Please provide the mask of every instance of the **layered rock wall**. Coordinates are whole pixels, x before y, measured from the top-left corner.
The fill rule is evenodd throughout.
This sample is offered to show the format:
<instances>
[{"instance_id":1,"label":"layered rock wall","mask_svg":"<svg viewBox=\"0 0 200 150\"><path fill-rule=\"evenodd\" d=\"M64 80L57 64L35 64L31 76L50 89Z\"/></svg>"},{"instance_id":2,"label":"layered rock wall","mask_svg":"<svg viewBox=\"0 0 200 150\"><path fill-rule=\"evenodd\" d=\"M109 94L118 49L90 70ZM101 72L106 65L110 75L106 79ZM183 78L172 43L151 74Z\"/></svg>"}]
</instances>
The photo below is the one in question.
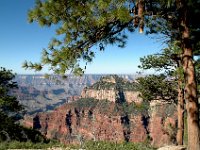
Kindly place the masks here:
<instances>
[{"instance_id":1,"label":"layered rock wall","mask_svg":"<svg viewBox=\"0 0 200 150\"><path fill-rule=\"evenodd\" d=\"M84 88L81 94L82 99L63 105L51 112L47 113L39 113L31 119L29 116L24 122L24 125L30 126L32 123L32 127L42 132L46 137L59 140L65 143L77 143L89 140L96 140L118 142L148 142L157 147L173 143L175 139L176 131L175 129L177 117L176 108L175 104L164 102L166 101L151 101L149 105L139 98L139 93L133 88L136 86L129 82L127 82L115 76L102 78L102 80L88 88ZM119 104L118 101L122 101Z\"/></svg>"},{"instance_id":2,"label":"layered rock wall","mask_svg":"<svg viewBox=\"0 0 200 150\"><path fill-rule=\"evenodd\" d=\"M114 114L115 108L115 103L110 103L109 107L107 112L103 112L96 107L92 108L88 107L88 108L79 109L72 104L66 104L49 113L41 113L36 116L38 118L37 125L38 126L34 125L34 121L32 121L32 127L42 132L46 137L59 140L64 143L77 143L88 140L97 140L117 142L129 141L130 142L150 142L153 146L159 147L164 145L173 143L174 137L173 128L175 127L176 117L175 105L173 108L170 104L158 104L151 106L149 112L149 116L144 115L141 113L125 115ZM30 126L31 122L30 117L25 124Z\"/></svg>"},{"instance_id":3,"label":"layered rock wall","mask_svg":"<svg viewBox=\"0 0 200 150\"><path fill-rule=\"evenodd\" d=\"M115 102L118 98L123 100L121 101L125 101L131 103L131 102L140 103L142 102L142 100L139 96L139 92L135 91L126 91L118 92L120 91L113 89L115 88L111 89L101 89L99 90L84 88L81 94L82 99L83 98L92 98L100 100L108 100L112 102Z\"/></svg>"}]
</instances>

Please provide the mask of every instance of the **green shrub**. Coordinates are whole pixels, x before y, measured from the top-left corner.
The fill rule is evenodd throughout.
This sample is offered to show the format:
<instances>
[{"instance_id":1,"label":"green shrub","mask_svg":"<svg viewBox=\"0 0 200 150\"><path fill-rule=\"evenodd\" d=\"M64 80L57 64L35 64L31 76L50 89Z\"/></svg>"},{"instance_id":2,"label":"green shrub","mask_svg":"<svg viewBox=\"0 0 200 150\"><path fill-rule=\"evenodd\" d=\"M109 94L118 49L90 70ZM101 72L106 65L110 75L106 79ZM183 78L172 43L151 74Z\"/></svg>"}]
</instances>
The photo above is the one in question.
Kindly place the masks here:
<instances>
[{"instance_id":1,"label":"green shrub","mask_svg":"<svg viewBox=\"0 0 200 150\"><path fill-rule=\"evenodd\" d=\"M113 115L113 116L120 115L124 115L129 114L127 115L136 114L134 115L141 114L146 115L148 114L149 104L148 102L143 102L140 104L135 104L134 102L130 103L125 102L121 103L116 103L106 100L99 100L92 98L81 98L83 99L79 99L79 100L72 103L70 104L73 105L80 113L81 111L82 110L87 109L91 110L95 109L99 111L99 113L104 114L109 114L109 113ZM112 107L113 106L115 107Z\"/></svg>"},{"instance_id":2,"label":"green shrub","mask_svg":"<svg viewBox=\"0 0 200 150\"><path fill-rule=\"evenodd\" d=\"M101 141L95 142L93 141L89 141L84 144L83 149L90 150L151 150L155 149L150 146L146 145L145 145L141 143L117 143L111 142Z\"/></svg>"},{"instance_id":3,"label":"green shrub","mask_svg":"<svg viewBox=\"0 0 200 150\"><path fill-rule=\"evenodd\" d=\"M13 141L9 142L1 142L0 145L0 150L13 149L45 149L53 147L64 147L64 145L59 143L55 141L52 141L48 143L34 143L29 141L25 142Z\"/></svg>"},{"instance_id":4,"label":"green shrub","mask_svg":"<svg viewBox=\"0 0 200 150\"><path fill-rule=\"evenodd\" d=\"M156 149L152 147L143 143L118 143L102 141L95 141L97 142L91 141L84 142L82 146L78 145L71 145L69 144L65 145L60 143L56 141L52 141L46 144L44 143L36 143L38 144L29 141L27 142L12 141L10 142L1 142L0 145L0 150L11 149L45 149L58 147L67 150L77 149L92 150L154 150Z\"/></svg>"}]
</instances>

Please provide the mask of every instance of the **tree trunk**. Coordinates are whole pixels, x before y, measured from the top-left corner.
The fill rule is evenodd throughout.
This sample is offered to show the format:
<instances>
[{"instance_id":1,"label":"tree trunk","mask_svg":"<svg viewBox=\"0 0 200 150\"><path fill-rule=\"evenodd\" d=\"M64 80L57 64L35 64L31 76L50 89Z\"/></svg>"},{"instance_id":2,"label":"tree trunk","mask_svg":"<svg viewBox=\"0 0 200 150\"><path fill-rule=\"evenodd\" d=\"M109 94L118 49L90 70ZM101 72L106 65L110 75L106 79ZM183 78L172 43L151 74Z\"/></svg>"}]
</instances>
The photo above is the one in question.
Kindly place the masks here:
<instances>
[{"instance_id":1,"label":"tree trunk","mask_svg":"<svg viewBox=\"0 0 200 150\"><path fill-rule=\"evenodd\" d=\"M187 115L188 133L188 149L191 150L200 150L200 139L199 122L198 101L197 98L197 86L195 80L195 75L194 66L191 56L192 58L192 49L184 48L183 63L184 70L185 76L185 95L187 110Z\"/></svg>"},{"instance_id":2,"label":"tree trunk","mask_svg":"<svg viewBox=\"0 0 200 150\"><path fill-rule=\"evenodd\" d=\"M140 21L139 22L139 33L143 33L144 27L144 12L145 8L144 4L144 0L139 0L138 3L138 16Z\"/></svg>"},{"instance_id":3,"label":"tree trunk","mask_svg":"<svg viewBox=\"0 0 200 150\"><path fill-rule=\"evenodd\" d=\"M185 95L187 114L188 134L188 150L200 150L200 139L199 120L199 114L197 94L197 86L195 78L195 70L193 60L193 52L192 47L190 41L189 21L189 17L187 4L187 0L179 0L179 6L180 4L179 10L181 27L182 31L182 44L181 44L183 51L183 58L182 62L184 71L185 87Z\"/></svg>"},{"instance_id":4,"label":"tree trunk","mask_svg":"<svg viewBox=\"0 0 200 150\"><path fill-rule=\"evenodd\" d=\"M184 129L184 92L182 86L183 84L181 79L180 78L179 76L178 83L178 103L177 105L178 109L177 107L178 113L178 125L177 138L176 136L177 140L177 144L179 145L183 145L183 141Z\"/></svg>"}]
</instances>

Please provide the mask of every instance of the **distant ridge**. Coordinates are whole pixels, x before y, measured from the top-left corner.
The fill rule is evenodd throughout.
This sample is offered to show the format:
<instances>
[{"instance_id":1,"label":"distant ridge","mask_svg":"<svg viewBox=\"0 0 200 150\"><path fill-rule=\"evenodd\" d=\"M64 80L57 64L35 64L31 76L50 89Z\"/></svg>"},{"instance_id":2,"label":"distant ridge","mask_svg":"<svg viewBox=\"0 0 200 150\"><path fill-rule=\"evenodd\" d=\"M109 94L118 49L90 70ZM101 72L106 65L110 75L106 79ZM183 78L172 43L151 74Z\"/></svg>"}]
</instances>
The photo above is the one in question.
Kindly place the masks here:
<instances>
[{"instance_id":1,"label":"distant ridge","mask_svg":"<svg viewBox=\"0 0 200 150\"><path fill-rule=\"evenodd\" d=\"M17 95L18 100L24 105L28 113L32 113L43 112L50 110L52 110L56 107L68 102L74 99L74 97L78 97L81 95L81 91L87 86L90 86L98 81L101 77L110 76L107 74L84 74L83 76L79 77L72 75L73 74L68 75L67 79L63 79L61 76L57 75L50 75L50 78L44 78L44 74L17 74L15 80L19 85L19 89L16 91L12 93L16 95ZM121 77L126 80L133 82L138 76L137 74L120 74L119 77ZM109 74L113 76L115 74Z\"/></svg>"}]
</instances>

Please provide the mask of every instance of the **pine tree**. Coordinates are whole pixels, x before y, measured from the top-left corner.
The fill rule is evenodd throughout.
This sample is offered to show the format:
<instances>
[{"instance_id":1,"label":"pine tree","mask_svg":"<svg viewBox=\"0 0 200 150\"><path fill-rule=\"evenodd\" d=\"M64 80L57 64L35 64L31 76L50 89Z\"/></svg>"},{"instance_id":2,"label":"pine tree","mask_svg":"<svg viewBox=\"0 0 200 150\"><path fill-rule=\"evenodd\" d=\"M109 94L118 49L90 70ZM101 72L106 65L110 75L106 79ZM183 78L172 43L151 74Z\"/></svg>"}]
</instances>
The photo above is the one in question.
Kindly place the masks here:
<instances>
[{"instance_id":1,"label":"pine tree","mask_svg":"<svg viewBox=\"0 0 200 150\"><path fill-rule=\"evenodd\" d=\"M157 71L164 71L168 77L173 79L173 82L175 82L178 84L175 86L177 91L176 95L175 102L177 103L178 121L177 140L178 145L183 145L184 125L184 88L183 71L183 67L181 66L180 55L181 50L175 43L168 45L168 48L164 48L161 52L156 54L148 55L142 58L140 58L141 64L139 67L139 68L144 69L153 69Z\"/></svg>"},{"instance_id":2,"label":"pine tree","mask_svg":"<svg viewBox=\"0 0 200 150\"><path fill-rule=\"evenodd\" d=\"M170 102L175 102L176 97L177 93L176 87L175 89L177 83L171 80L169 80L167 76L163 74L159 74L161 75L149 75L145 77L140 77L137 79L138 85L138 90L140 91L141 95L141 96L145 101L158 100L164 100Z\"/></svg>"},{"instance_id":3,"label":"pine tree","mask_svg":"<svg viewBox=\"0 0 200 150\"><path fill-rule=\"evenodd\" d=\"M18 133L12 133L12 130L17 129L18 127L15 123L19 118L20 120L19 116L21 113L23 109L22 105L21 105L15 96L11 96L10 93L11 90L17 88L17 86L16 82L12 81L13 80L15 76L11 71L1 67L0 70L0 123L1 121L0 128L0 136L6 137L7 140L11 140L12 136L13 135Z\"/></svg>"},{"instance_id":4,"label":"pine tree","mask_svg":"<svg viewBox=\"0 0 200 150\"><path fill-rule=\"evenodd\" d=\"M8 116L10 116L12 117L17 114L21 111L23 110L23 108L21 104L19 102L15 96L10 95L10 91L13 89L16 89L18 87L16 82L12 81L13 80L15 76L11 71L12 70L6 70L6 69L1 67L0 70L0 113L2 113Z\"/></svg>"},{"instance_id":5,"label":"pine tree","mask_svg":"<svg viewBox=\"0 0 200 150\"><path fill-rule=\"evenodd\" d=\"M195 70L193 62L193 57L194 51L193 47L199 40L199 30L200 22L196 19L200 14L199 10L200 6L200 2L196 0L192 1L188 0L170 0L166 1L160 0L156 1L150 0L135 0L131 1L125 0L101 0L97 1L91 0L75 0L71 1L61 0L46 0L42 1L38 0L36 3L35 8L29 11L29 22L37 21L42 26L49 26L56 24L59 28L55 31L59 36L51 41L47 49L43 51L42 59L40 63L33 64L28 62L23 63L25 68L33 68L40 71L44 65L48 64L55 73L65 74L68 69L77 74L85 73L83 67L79 65L80 60L84 60L86 65L93 60L94 56L93 45L99 45L99 50L104 50L106 44L117 44L121 47L124 47L127 37L126 31L133 32L138 25L141 33L145 25L148 30L149 28L149 33L155 33L154 31L167 35L168 39L172 41L176 40L181 41L180 46L182 50L181 65L183 66L185 85L185 96L187 104L188 124L188 148L192 150L200 150L200 139L198 106L197 95L197 88L195 76Z\"/></svg>"}]
</instances>

